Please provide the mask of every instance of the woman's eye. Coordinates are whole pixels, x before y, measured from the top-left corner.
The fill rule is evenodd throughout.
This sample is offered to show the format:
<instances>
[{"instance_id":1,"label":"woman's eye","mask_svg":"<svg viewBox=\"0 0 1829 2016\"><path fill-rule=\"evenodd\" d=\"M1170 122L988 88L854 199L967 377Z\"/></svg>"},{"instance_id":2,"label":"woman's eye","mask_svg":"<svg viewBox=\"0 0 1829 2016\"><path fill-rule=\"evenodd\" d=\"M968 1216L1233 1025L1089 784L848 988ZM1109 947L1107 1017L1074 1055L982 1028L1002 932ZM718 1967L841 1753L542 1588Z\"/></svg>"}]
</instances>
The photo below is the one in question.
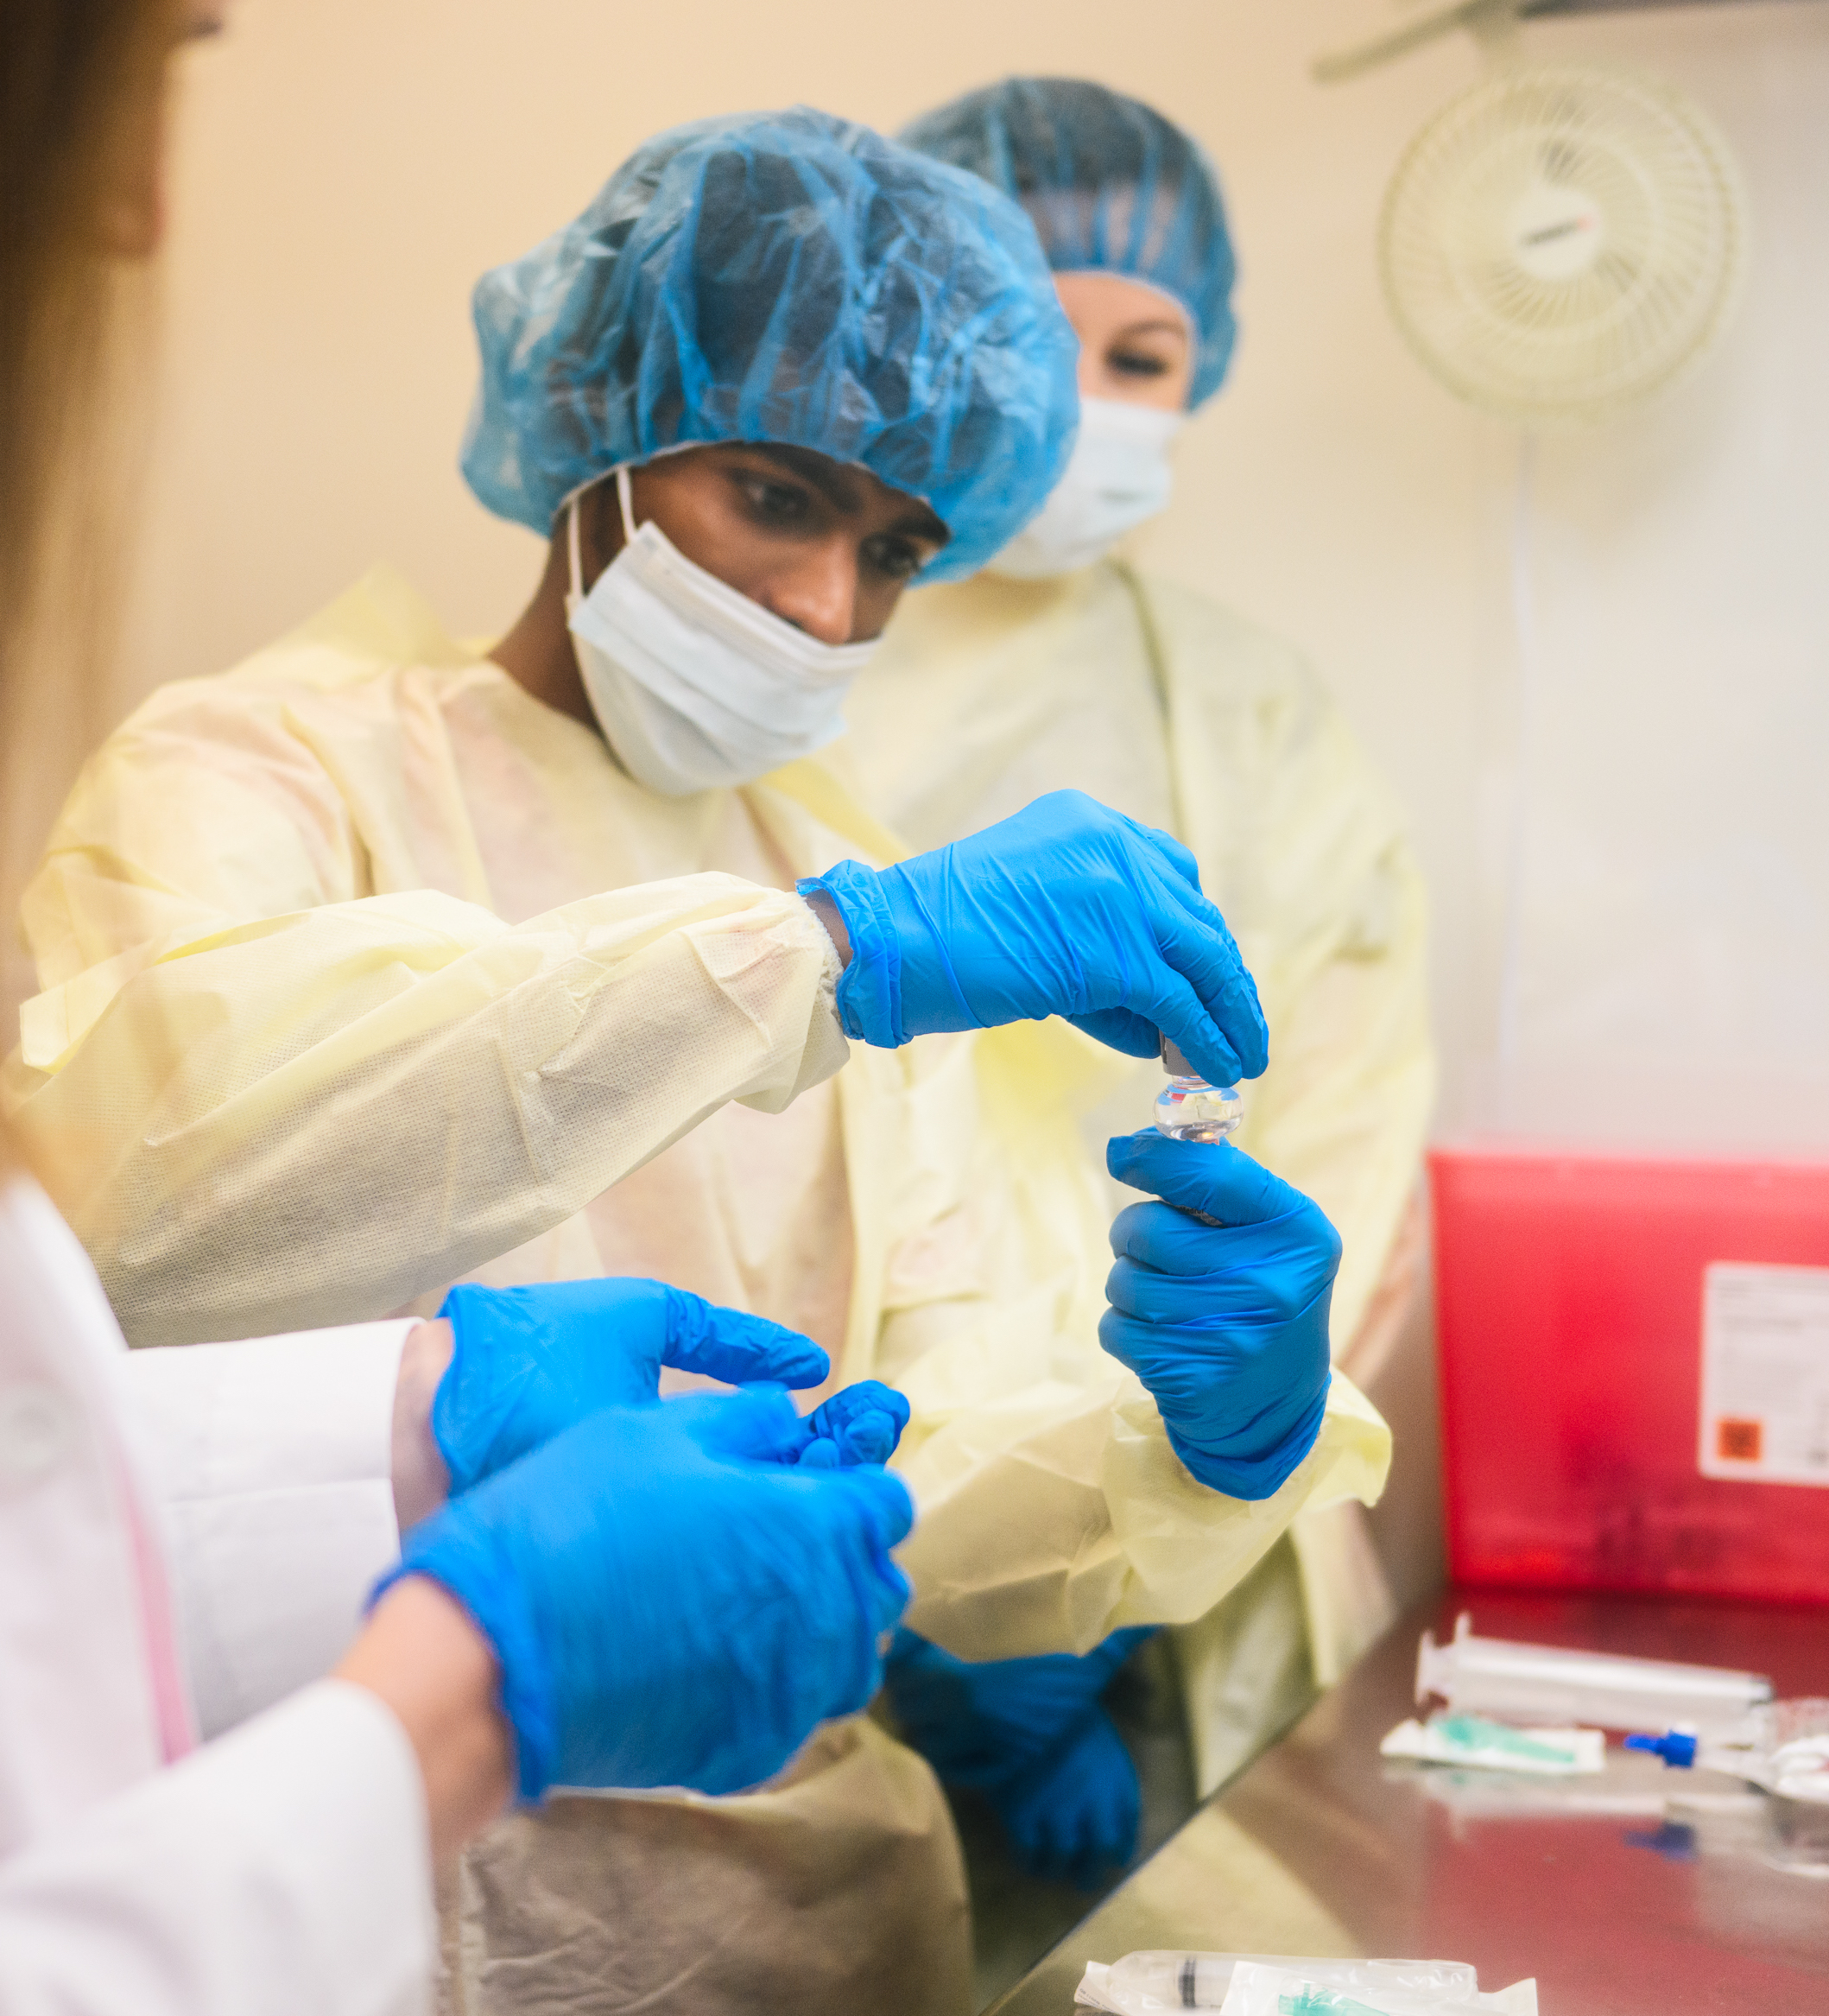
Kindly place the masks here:
<instances>
[{"instance_id":1,"label":"woman's eye","mask_svg":"<svg viewBox=\"0 0 1829 2016\"><path fill-rule=\"evenodd\" d=\"M911 579L924 563L927 557L925 549L908 539L894 535L884 535L865 542L862 550L864 560L876 571L891 580L904 582Z\"/></svg>"},{"instance_id":2,"label":"woman's eye","mask_svg":"<svg viewBox=\"0 0 1829 2016\"><path fill-rule=\"evenodd\" d=\"M1168 360L1159 356L1139 351L1114 350L1107 353L1106 361L1109 369L1117 375L1137 377L1158 377L1167 375L1171 367Z\"/></svg>"}]
</instances>

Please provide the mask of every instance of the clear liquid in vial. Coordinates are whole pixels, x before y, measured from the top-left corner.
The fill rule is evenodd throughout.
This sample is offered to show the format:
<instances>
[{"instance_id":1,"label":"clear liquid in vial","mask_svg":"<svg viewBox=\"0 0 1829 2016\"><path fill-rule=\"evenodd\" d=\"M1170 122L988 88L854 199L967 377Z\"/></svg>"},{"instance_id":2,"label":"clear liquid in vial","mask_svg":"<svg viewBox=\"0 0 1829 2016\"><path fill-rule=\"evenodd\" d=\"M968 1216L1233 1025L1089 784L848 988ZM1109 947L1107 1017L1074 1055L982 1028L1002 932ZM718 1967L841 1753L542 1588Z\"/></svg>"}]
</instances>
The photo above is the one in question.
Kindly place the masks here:
<instances>
[{"instance_id":1,"label":"clear liquid in vial","mask_svg":"<svg viewBox=\"0 0 1829 2016\"><path fill-rule=\"evenodd\" d=\"M1244 1106L1237 1086L1215 1087L1199 1076L1177 1047L1165 1036L1161 1040L1161 1055L1168 1081L1155 1101L1154 1114L1156 1130L1173 1138L1211 1144L1223 1141L1240 1126Z\"/></svg>"}]
</instances>

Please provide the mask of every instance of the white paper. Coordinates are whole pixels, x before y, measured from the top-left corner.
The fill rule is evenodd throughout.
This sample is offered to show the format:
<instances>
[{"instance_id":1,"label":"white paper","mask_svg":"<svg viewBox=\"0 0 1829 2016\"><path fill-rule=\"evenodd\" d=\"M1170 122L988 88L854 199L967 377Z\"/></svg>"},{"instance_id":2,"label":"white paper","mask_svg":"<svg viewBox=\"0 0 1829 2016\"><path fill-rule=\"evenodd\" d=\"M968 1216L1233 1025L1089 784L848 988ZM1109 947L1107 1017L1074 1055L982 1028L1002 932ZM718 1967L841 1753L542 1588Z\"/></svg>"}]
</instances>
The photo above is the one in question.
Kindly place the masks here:
<instances>
[{"instance_id":1,"label":"white paper","mask_svg":"<svg viewBox=\"0 0 1829 2016\"><path fill-rule=\"evenodd\" d=\"M1702 1475L1718 1479L1829 1487L1829 1268L1714 1263L1705 1270L1699 1462Z\"/></svg>"}]
</instances>

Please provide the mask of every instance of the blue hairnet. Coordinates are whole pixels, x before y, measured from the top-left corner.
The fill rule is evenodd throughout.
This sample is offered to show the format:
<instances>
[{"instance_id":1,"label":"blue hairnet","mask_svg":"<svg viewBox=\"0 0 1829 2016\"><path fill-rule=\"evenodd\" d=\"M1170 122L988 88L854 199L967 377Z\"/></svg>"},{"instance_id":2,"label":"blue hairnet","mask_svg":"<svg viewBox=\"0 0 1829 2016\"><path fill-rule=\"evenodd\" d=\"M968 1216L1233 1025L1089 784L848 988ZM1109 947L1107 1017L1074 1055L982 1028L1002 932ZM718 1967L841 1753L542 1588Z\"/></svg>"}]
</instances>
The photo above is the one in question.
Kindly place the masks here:
<instances>
[{"instance_id":1,"label":"blue hairnet","mask_svg":"<svg viewBox=\"0 0 1829 2016\"><path fill-rule=\"evenodd\" d=\"M977 179L822 112L797 109L697 122L649 140L616 173L581 216L519 260L484 274L473 295L483 375L462 453L463 474L486 508L545 535L568 495L614 468L687 444L750 440L796 446L864 466L887 485L927 501L952 535L921 578L957 578L988 561L1036 513L1064 467L1077 426L1077 339L1056 301L1031 228L1021 211Z\"/></svg>"},{"instance_id":2,"label":"blue hairnet","mask_svg":"<svg viewBox=\"0 0 1829 2016\"><path fill-rule=\"evenodd\" d=\"M1050 266L1056 271L1107 270L1149 282L1179 300L1192 318L1198 346L1188 404L1196 407L1218 390L1225 375L1237 332L1230 301L1237 270L1216 172L1196 141L1146 105L1091 82L1067 79L1013 78L961 97L914 120L898 137L913 149L981 175L1022 204L1035 225Z\"/></svg>"}]
</instances>

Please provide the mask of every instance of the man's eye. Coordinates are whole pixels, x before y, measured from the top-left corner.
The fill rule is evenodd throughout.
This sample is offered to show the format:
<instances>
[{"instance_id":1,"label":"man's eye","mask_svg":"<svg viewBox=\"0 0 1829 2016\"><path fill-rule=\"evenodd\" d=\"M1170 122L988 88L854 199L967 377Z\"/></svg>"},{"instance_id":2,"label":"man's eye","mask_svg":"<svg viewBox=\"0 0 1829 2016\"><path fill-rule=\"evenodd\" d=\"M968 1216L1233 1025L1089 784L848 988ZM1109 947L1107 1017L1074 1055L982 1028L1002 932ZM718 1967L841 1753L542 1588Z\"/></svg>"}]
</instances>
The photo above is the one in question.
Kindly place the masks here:
<instances>
[{"instance_id":1,"label":"man's eye","mask_svg":"<svg viewBox=\"0 0 1829 2016\"><path fill-rule=\"evenodd\" d=\"M807 492L796 485L754 476L739 478L739 486L749 507L759 519L772 525L787 525L804 523L811 514L812 501Z\"/></svg>"},{"instance_id":2,"label":"man's eye","mask_svg":"<svg viewBox=\"0 0 1829 2016\"><path fill-rule=\"evenodd\" d=\"M889 579L903 582L909 580L923 564L927 555L925 549L913 542L896 535L883 535L866 541L862 549L863 557L874 570Z\"/></svg>"},{"instance_id":3,"label":"man's eye","mask_svg":"<svg viewBox=\"0 0 1829 2016\"><path fill-rule=\"evenodd\" d=\"M1115 350L1107 353L1106 365L1115 374L1139 377L1157 377L1166 375L1171 368L1168 361L1159 356L1138 351Z\"/></svg>"}]
</instances>

